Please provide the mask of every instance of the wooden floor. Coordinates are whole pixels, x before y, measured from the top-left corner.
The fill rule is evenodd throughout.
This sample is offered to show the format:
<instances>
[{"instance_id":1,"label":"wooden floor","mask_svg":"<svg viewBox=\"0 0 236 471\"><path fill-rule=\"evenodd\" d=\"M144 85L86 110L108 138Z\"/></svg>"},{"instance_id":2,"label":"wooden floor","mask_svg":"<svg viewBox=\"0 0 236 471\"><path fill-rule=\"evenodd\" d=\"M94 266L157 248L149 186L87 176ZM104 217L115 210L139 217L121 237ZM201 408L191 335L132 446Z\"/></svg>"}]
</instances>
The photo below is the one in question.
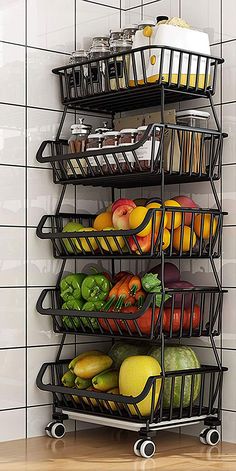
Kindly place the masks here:
<instances>
[{"instance_id":1,"label":"wooden floor","mask_svg":"<svg viewBox=\"0 0 236 471\"><path fill-rule=\"evenodd\" d=\"M147 471L151 470L162 471L217 471L236 471L236 445L225 443L212 448L200 444L199 439L184 435L180 436L172 433L161 433L156 437L157 453L154 458L147 460L134 456L132 449L136 434L107 428L105 429L90 430L73 434L67 434L61 441L43 437L0 443L0 471L7 471L109 471Z\"/></svg>"}]
</instances>

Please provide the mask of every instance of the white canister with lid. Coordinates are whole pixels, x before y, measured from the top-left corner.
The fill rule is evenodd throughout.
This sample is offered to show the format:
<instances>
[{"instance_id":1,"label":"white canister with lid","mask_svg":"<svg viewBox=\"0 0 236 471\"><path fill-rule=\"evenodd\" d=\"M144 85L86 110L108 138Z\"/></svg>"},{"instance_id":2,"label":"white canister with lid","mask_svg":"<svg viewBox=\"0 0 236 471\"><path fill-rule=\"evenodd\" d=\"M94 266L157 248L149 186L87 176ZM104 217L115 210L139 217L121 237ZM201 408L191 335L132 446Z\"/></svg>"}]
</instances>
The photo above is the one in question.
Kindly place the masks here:
<instances>
[{"instance_id":1,"label":"white canister with lid","mask_svg":"<svg viewBox=\"0 0 236 471\"><path fill-rule=\"evenodd\" d=\"M135 34L132 49L134 49L147 46L151 46L152 42L152 38L155 25L155 21L149 20L142 20L138 25L138 29ZM144 51L144 71L142 62L141 51L134 54L138 83L139 85L144 84L144 76L148 66L151 53L151 50L147 49L149 50ZM130 64L130 73L129 86L135 86L134 73L133 61L131 59Z\"/></svg>"},{"instance_id":2,"label":"white canister with lid","mask_svg":"<svg viewBox=\"0 0 236 471\"><path fill-rule=\"evenodd\" d=\"M152 37L152 44L158 46L168 46L174 49L172 56L173 60L171 70L170 82L177 85L179 73L179 68L181 65L180 76L180 85L186 85L189 76L189 85L192 87L204 88L205 78L208 85L209 75L209 67L206 71L207 59L204 57L200 57L200 62L197 55L192 54L190 63L190 53L194 53L202 55L210 55L210 46L208 34L203 32L192 29L171 24L158 24L154 29ZM153 49L147 69L148 82L153 83L159 80L160 72L161 49ZM164 49L163 65L162 72L162 82L167 82L169 79L171 50ZM190 52L183 53L181 61L180 60L180 53L177 49L183 49ZM197 81L197 70L198 72L198 84ZM206 72L208 77L206 78Z\"/></svg>"},{"instance_id":3,"label":"white canister with lid","mask_svg":"<svg viewBox=\"0 0 236 471\"><path fill-rule=\"evenodd\" d=\"M160 142L160 129L159 127L155 127L155 132L154 129L152 133L146 140L143 145L136 150L136 154L139 161L140 166L135 162L135 166L136 170L140 171L141 166L141 171L145 171L150 170L151 162L152 150L153 148L154 154L154 162L156 162L157 154L159 148ZM141 126L137 128L138 134L137 140L140 141L144 136L147 130L148 126ZM153 138L154 140L154 147L152 147L153 145Z\"/></svg>"}]
</instances>

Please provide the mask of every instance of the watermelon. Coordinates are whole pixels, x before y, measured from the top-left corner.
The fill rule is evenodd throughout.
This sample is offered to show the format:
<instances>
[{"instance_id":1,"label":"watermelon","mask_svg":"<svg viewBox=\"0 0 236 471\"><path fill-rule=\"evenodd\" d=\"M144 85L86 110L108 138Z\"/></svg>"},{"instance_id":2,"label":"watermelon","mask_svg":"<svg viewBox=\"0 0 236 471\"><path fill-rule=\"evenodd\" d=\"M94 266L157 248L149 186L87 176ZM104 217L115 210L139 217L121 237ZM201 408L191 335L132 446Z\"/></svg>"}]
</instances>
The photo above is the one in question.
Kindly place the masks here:
<instances>
[{"instance_id":1,"label":"watermelon","mask_svg":"<svg viewBox=\"0 0 236 471\"><path fill-rule=\"evenodd\" d=\"M200 368L200 363L194 351L189 346L173 345L165 346L164 355L164 366L165 368L165 372ZM165 380L163 396L163 408L170 408L171 390L172 378L166 378ZM174 395L173 398L173 408L180 408L181 387L182 377L175 377ZM192 376L185 376L185 380L183 402L183 407L188 407L190 403ZM196 375L194 380L193 403L197 399L200 393L201 375ZM155 347L150 350L148 354L152 356L161 364L161 347Z\"/></svg>"},{"instance_id":2,"label":"watermelon","mask_svg":"<svg viewBox=\"0 0 236 471\"><path fill-rule=\"evenodd\" d=\"M114 344L109 351L108 354L113 360L113 366L115 369L119 369L123 361L130 356L143 355L147 354L147 351L149 348L147 343L140 343L142 342L134 343L125 342L119 341L121 342L115 342Z\"/></svg>"}]
</instances>

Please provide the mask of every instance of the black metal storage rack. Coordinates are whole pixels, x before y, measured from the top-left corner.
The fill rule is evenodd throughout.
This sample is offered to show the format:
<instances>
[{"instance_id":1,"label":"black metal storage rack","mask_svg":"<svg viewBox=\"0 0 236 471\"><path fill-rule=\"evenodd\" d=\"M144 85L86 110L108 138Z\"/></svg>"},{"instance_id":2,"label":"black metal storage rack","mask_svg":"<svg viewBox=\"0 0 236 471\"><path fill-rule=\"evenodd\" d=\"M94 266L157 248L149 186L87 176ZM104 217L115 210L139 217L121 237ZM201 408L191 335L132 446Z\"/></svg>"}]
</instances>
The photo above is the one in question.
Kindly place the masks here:
<instances>
[{"instance_id":1,"label":"black metal storage rack","mask_svg":"<svg viewBox=\"0 0 236 471\"><path fill-rule=\"evenodd\" d=\"M37 159L40 163L49 162L52 166L54 183L63 185L56 214L42 218L37 229L37 235L43 239L51 239L54 257L63 260L56 288L43 290L37 303L38 313L52 317L54 331L63 334L56 362L43 364L37 378L38 388L53 392L53 421L46 428L47 433L57 439L65 434L63 421L68 418L137 431L141 438L135 443L134 451L138 456L149 457L154 454L155 448L152 438L157 430L203 421L206 426L200 436L201 442L213 445L219 442L219 433L216 427L220 425L223 373L227 369L222 367L214 340L221 332L223 300L223 291L215 265L215 259L221 257L223 216L214 181L220 179L224 135L215 111L212 96L215 92L217 72L224 60L173 48L152 46L110 56L105 59L91 60L80 64L64 66L52 71L59 76L61 95L64 111L55 141L44 141L38 150ZM155 312L155 295L148 295L144 304L136 313L70 311L62 309L59 287L68 259L84 259L111 259L114 271L115 260L134 259L161 260L163 273L165 259L184 259L205 258L210 260L216 283L215 287L202 287L186 289L166 289L162 281L162 300L157 319ZM208 242L204 239L202 223L196 246L191 236L189 251L183 251L183 235L184 217L182 217L179 249L174 248L173 233L173 217L168 250L162 250L165 207L149 210L142 224L135 230L104 232L95 232L66 233L66 243L63 228L67 221L79 221L88 226L93 219L92 215L69 214L60 212L67 184L111 187L114 200L114 188L128 188L140 186L159 185L163 202L165 184L210 181L217 209L170 209L174 212L190 212L192 216L191 229L197 216L206 214L210 217ZM59 360L67 334L98 336L102 338L146 340L161 344L161 376L149 378L143 391L138 397L105 394L98 392L65 388L60 381L69 361ZM119 163L117 148L101 149L94 156L94 151L72 154L68 153L68 143L60 137L66 114L69 109L111 112L113 116L116 112L149 107L161 104L161 123L148 126L142 140L130 146L119 146L119 151L127 165L125 173ZM207 336L211 343L216 362L215 366L203 365L199 369L164 372L164 346L166 340ZM209 100L217 129L204 129L165 124L164 119L165 104L200 97ZM137 155L137 150L141 150L147 139L151 139L152 145L150 167L142 172ZM154 81L147 77L145 59L147 53L155 54L160 60ZM137 235L151 221L152 227L149 251L144 251L138 242ZM165 293L171 293L171 318L168 333L163 326ZM145 334L139 329L139 321L147 310L151 309L151 330ZM150 394L152 398L150 416L143 416L138 403ZM184 164L184 136L186 132L191 139L188 168ZM174 327L173 315L177 299L181 301L181 316L179 328ZM170 135L170 153L168 165L164 166L165 133L167 129ZM187 299L191 302L191 316L188 327L184 326L184 306ZM170 405L166 408L163 399L165 380L171 384ZM179 168L173 166L174 146L177 138L180 146ZM198 167L193 162L194 143L197 135L200 143ZM178 407L174 402L174 389L176 380L181 382L181 393ZM196 302L200 307L200 321L198 327L194 328L193 309ZM190 400L187 408L184 402L184 390L187 380L190 385ZM194 383L200 380L200 396L194 401ZM116 90L109 80L109 66L112 62ZM121 84L118 67L118 61L123 57L123 80ZM160 134L160 144L156 153L154 143L157 127ZM116 165L115 174L109 163L108 154L112 154ZM158 380L161 384L159 397L157 405L154 400ZM156 217L160 218L159 237L155 236ZM92 156L96 161L96 174L88 159ZM127 152L132 153L135 169L129 162ZM178 58L178 70L173 72L175 59ZM136 253L130 249L130 241L136 245ZM91 318L98 320L99 328L95 328ZM107 167L105 172L99 156L103 158ZM89 251L85 249L81 239L86 241ZM82 158L86 163L87 172L81 164ZM62 319L66 315L69 321L66 325ZM94 86L94 71L96 71L96 90ZM86 327L80 318L87 318ZM141 69L138 74L138 63Z\"/></svg>"}]
</instances>

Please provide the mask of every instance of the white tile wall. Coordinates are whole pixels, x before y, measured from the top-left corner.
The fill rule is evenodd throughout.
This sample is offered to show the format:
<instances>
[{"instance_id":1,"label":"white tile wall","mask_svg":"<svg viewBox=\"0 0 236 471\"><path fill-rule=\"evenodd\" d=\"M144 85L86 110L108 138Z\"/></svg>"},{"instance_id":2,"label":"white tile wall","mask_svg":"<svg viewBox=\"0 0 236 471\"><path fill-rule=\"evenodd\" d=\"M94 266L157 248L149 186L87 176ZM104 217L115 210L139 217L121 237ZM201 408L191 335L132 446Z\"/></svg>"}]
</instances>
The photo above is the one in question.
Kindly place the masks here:
<instances>
[{"instance_id":1,"label":"white tile wall","mask_svg":"<svg viewBox=\"0 0 236 471\"><path fill-rule=\"evenodd\" d=\"M7 105L1 104L0 107L0 164L25 165L25 111L23 107L17 106Z\"/></svg>"},{"instance_id":2,"label":"white tile wall","mask_svg":"<svg viewBox=\"0 0 236 471\"><path fill-rule=\"evenodd\" d=\"M223 83L219 82L215 101L221 103L222 92L224 105L217 107L221 118L222 113L224 128L231 136L225 144L223 180L223 194L224 208L232 213L225 221L223 263L223 284L231 290L226 298L223 323L223 356L225 364L230 366L231 371L226 378L226 385L223 416L223 438L229 441L236 441L236 407L234 395L233 372L236 365L235 348L236 326L234 311L236 287L235 211L234 207L235 191L235 142L236 88L235 65L236 35L234 25L235 0L201 0L197 3L189 0L164 0L160 1L140 0L55 0L39 2L35 0L1 0L0 27L0 163L3 178L0 193L0 241L0 291L1 299L0 320L2 329L0 335L0 373L3 383L0 393L0 418L1 424L0 441L26 437L26 406L28 437L44 433L44 426L51 419L50 396L36 388L35 381L39 368L44 361L54 360L58 347L59 337L53 333L50 320L36 313L35 303L42 287L54 286L61 263L53 259L50 243L36 239L35 228L42 213L54 212L59 188L52 184L50 170L36 162L35 155L42 140L55 138L62 110L57 77L50 72L52 68L68 62L69 54L74 47L89 47L93 36L101 34L108 34L109 30L128 23L136 23L142 18L165 14L169 16L181 15L195 27L207 31L213 44L227 41L212 48L213 54L225 56L226 62L223 69ZM93 199L94 191L89 188L79 188L76 193L78 210L93 212L103 207L110 199L110 190L96 190L97 207ZM211 283L209 262L199 261L182 263L183 273L197 284ZM202 185L201 189L182 187L171 188L173 193L183 192L195 195L201 204L212 205L212 200L206 185ZM212 362L211 350L206 348L206 344L200 342L195 349L205 362ZM66 196L63 208L69 211L74 203L75 189L70 189ZM68 117L61 136L68 138L70 125L75 121L72 113ZM64 352L67 357L73 356L75 345L67 345ZM86 121L101 124L103 118L87 116ZM193 101L191 107L204 106L201 101ZM152 194L155 189L143 189L142 193ZM217 267L220 274L220 262ZM67 270L73 267L68 264ZM221 9L223 14L221 25Z\"/></svg>"},{"instance_id":3,"label":"white tile wall","mask_svg":"<svg viewBox=\"0 0 236 471\"><path fill-rule=\"evenodd\" d=\"M74 26L75 22L74 15L75 12L74 7L74 0L50 0L50 3L46 0L41 0L39 3L38 0L28 0L27 3L28 29L27 33L28 45L63 52L71 52L74 48Z\"/></svg>"}]
</instances>

